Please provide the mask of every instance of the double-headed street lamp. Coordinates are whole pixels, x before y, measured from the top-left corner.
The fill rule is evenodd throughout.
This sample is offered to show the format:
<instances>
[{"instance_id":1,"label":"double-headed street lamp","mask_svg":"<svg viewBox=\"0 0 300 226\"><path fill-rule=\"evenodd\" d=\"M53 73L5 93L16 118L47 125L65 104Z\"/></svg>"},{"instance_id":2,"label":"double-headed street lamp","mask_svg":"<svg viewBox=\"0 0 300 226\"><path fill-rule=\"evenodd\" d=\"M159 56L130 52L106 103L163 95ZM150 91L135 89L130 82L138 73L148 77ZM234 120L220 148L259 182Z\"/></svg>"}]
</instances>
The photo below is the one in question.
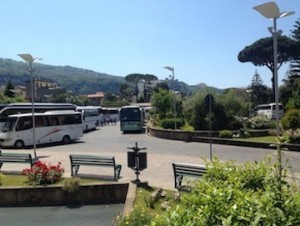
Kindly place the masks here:
<instances>
[{"instance_id":1,"label":"double-headed street lamp","mask_svg":"<svg viewBox=\"0 0 300 226\"><path fill-rule=\"evenodd\" d=\"M281 30L277 31L277 19L288 16L294 14L294 12L292 11L280 12L279 8L275 2L269 2L254 7L255 11L256 10L260 13L265 17L272 20L273 22L273 27L270 27L269 30L271 33L273 37L273 46L274 68L274 88L276 109L276 135L279 140L280 133L279 122L279 101L278 80L278 68L277 64L278 64L277 40L278 36L283 32ZM281 148L279 143L277 146L278 169L278 174L279 186L281 186L282 165L282 161Z\"/></svg>"},{"instance_id":2,"label":"double-headed street lamp","mask_svg":"<svg viewBox=\"0 0 300 226\"><path fill-rule=\"evenodd\" d=\"M175 77L174 67L166 66L164 68L172 72L172 77L171 75L173 86L173 105L174 121L174 127L176 131L177 129L176 114L176 104L175 89L175 79L174 75Z\"/></svg>"},{"instance_id":3,"label":"double-headed street lamp","mask_svg":"<svg viewBox=\"0 0 300 226\"><path fill-rule=\"evenodd\" d=\"M25 61L29 63L29 67L28 69L31 80L31 94L32 112L32 119L33 137L33 144L34 154L35 158L37 158L36 149L35 130L35 123L34 108L35 90L35 86L33 76L33 71L32 64L37 60L41 60L41 58L34 58L29 54L18 54L18 56L22 58Z\"/></svg>"},{"instance_id":4,"label":"double-headed street lamp","mask_svg":"<svg viewBox=\"0 0 300 226\"><path fill-rule=\"evenodd\" d=\"M275 2L269 2L254 7L254 9L258 11L260 13L265 17L272 20L273 22L273 27L270 27L269 30L271 33L273 37L273 46L274 68L274 87L276 110L276 136L278 137L280 136L279 119L279 100L278 81L278 60L277 56L278 54L277 47L278 49L277 40L278 36L283 32L281 30L277 31L277 19L288 16L294 14L294 12L292 11L280 12L279 8Z\"/></svg>"}]
</instances>

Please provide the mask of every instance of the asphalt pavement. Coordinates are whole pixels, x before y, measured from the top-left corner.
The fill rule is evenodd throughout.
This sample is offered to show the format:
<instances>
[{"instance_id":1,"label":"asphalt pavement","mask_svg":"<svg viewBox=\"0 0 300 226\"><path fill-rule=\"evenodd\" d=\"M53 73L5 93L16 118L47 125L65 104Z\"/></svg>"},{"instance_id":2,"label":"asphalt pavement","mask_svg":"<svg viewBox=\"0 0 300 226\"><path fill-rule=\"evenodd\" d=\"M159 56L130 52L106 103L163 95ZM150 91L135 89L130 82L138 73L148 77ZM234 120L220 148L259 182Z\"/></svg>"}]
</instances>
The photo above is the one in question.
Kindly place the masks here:
<instances>
[{"instance_id":1,"label":"asphalt pavement","mask_svg":"<svg viewBox=\"0 0 300 226\"><path fill-rule=\"evenodd\" d=\"M76 154L97 155L108 156L114 156L117 164L121 164L122 166L120 182L127 182L135 180L136 176L133 170L127 166L127 152L132 150L128 147L134 147L136 143L141 147L147 148L141 152L147 152L147 168L140 173L139 178L142 182L148 182L149 186L161 187L165 189L174 189L174 178L172 166L172 162L181 162L197 164L205 164L205 160L209 160L210 154L210 145L206 143L188 142L160 139L146 134L137 133L129 134L122 134L118 124L101 127L94 131L87 133L78 141L67 145L56 145L37 147L36 152L38 159L44 162L54 164L61 163L65 170L64 176L68 177L71 176L69 154ZM212 145L212 150L213 156L217 156L220 160L229 161L235 161L239 163L250 161L258 161L275 152L273 149L265 149L246 147L242 147L223 145ZM113 169L109 168L88 166L81 166L79 172L82 176L89 175L97 177L113 175ZM300 154L297 152L285 152L283 162L286 163L285 159L289 159L289 163L294 170L296 176L300 171ZM23 164L14 164L4 163L1 170L5 172L20 172L24 169L30 166ZM11 149L2 149L3 152L8 152L31 153L34 157L34 150L31 148L19 150Z\"/></svg>"}]
</instances>

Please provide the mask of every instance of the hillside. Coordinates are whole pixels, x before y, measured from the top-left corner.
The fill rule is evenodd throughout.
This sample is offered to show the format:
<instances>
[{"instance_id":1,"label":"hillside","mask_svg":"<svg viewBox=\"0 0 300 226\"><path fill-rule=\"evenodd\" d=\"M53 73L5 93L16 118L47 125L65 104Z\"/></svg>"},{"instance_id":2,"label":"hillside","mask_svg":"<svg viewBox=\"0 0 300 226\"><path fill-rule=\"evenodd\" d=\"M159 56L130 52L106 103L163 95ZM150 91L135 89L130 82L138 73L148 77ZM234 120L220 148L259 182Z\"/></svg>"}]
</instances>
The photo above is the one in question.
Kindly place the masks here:
<instances>
[{"instance_id":1,"label":"hillside","mask_svg":"<svg viewBox=\"0 0 300 226\"><path fill-rule=\"evenodd\" d=\"M70 66L57 66L47 65L39 63L34 63L34 76L43 80L56 83L60 86L65 88L76 95L94 93L98 91L116 93L117 95L120 91L120 87L122 83L126 83L124 77L111 75L74 67ZM26 62L0 58L0 86L6 85L9 80L16 86L24 86L26 81L31 80L27 71L28 65ZM196 91L207 87L205 84L190 86L183 82L177 81L175 85L176 89L185 94L189 94ZM171 82L169 79L167 82L170 88ZM215 89L217 88L209 87Z\"/></svg>"},{"instance_id":2,"label":"hillside","mask_svg":"<svg viewBox=\"0 0 300 226\"><path fill-rule=\"evenodd\" d=\"M36 63L34 65L34 75L36 78L40 78L46 81L56 82L60 86L65 88L75 94L81 94L94 93L97 91L102 91L106 92L119 93L120 88L120 84L125 82L125 79L123 77L110 75L96 72L89 70L82 69L69 66L54 66ZM26 71L29 65L24 62L15 61L10 59L6 59L0 58L0 85L5 85L9 79L14 85L24 85L26 81L30 79L29 75Z\"/></svg>"}]
</instances>

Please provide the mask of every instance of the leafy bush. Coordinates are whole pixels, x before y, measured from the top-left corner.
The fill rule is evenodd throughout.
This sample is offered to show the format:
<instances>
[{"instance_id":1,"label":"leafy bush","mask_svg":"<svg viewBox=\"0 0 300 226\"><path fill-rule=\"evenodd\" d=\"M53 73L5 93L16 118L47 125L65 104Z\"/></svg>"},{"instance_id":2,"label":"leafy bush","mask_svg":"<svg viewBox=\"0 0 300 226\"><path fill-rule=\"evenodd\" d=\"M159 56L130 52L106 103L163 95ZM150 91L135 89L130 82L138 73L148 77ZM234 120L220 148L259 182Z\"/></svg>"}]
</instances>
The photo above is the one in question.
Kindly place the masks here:
<instances>
[{"instance_id":1,"label":"leafy bush","mask_svg":"<svg viewBox=\"0 0 300 226\"><path fill-rule=\"evenodd\" d=\"M176 121L176 123L177 129L181 128L184 124L184 123L183 119L175 118L177 119L170 118L166 118L166 119L161 120L161 126L165 129L175 129L175 119Z\"/></svg>"},{"instance_id":2,"label":"leafy bush","mask_svg":"<svg viewBox=\"0 0 300 226\"><path fill-rule=\"evenodd\" d=\"M241 128L243 128L243 124L242 122L237 120L233 118L232 121L230 121L228 125L228 129L233 130L237 130Z\"/></svg>"},{"instance_id":3,"label":"leafy bush","mask_svg":"<svg viewBox=\"0 0 300 226\"><path fill-rule=\"evenodd\" d=\"M256 116L254 117L250 119L249 119L248 123L250 128L255 129L266 129L270 128L270 121L267 117L263 116Z\"/></svg>"},{"instance_id":4,"label":"leafy bush","mask_svg":"<svg viewBox=\"0 0 300 226\"><path fill-rule=\"evenodd\" d=\"M23 169L22 174L27 176L29 181L30 182L38 185L47 184L52 184L58 181L60 181L62 176L64 172L64 168L61 167L61 163L59 162L56 166L44 163L40 161L38 161L34 163L32 168L30 169Z\"/></svg>"},{"instance_id":5,"label":"leafy bush","mask_svg":"<svg viewBox=\"0 0 300 226\"><path fill-rule=\"evenodd\" d=\"M70 193L75 193L79 191L80 189L80 180L77 178L69 178L67 179L66 179L63 185L62 189L67 192Z\"/></svg>"},{"instance_id":6,"label":"leafy bush","mask_svg":"<svg viewBox=\"0 0 300 226\"><path fill-rule=\"evenodd\" d=\"M232 162L221 163L217 160L207 163L208 173L204 176L204 180L196 182L196 188L190 193L182 195L180 203L175 210L170 211L166 214L154 219L151 223L152 226L177 225L247 225L257 225L261 226L270 225L300 225L300 195L299 190L283 181L280 187L276 172L276 164L273 164L270 157L264 161L237 165Z\"/></svg>"},{"instance_id":7,"label":"leafy bush","mask_svg":"<svg viewBox=\"0 0 300 226\"><path fill-rule=\"evenodd\" d=\"M233 134L232 131L228 130L223 130L219 133L219 137L222 138L232 138Z\"/></svg>"},{"instance_id":8,"label":"leafy bush","mask_svg":"<svg viewBox=\"0 0 300 226\"><path fill-rule=\"evenodd\" d=\"M281 120L282 127L285 129L289 137L289 142L292 143L300 143L300 110L298 109L292 109L287 112Z\"/></svg>"}]
</instances>

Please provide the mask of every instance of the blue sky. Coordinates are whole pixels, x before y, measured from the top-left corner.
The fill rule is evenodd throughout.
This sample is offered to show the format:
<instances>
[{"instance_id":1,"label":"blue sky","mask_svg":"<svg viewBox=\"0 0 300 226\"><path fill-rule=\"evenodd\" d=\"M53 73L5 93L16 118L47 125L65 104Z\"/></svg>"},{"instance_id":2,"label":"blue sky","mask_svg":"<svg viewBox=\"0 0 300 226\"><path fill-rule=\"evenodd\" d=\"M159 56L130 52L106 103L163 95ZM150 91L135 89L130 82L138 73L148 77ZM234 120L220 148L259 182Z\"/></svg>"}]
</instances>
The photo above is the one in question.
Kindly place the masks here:
<instances>
[{"instance_id":1,"label":"blue sky","mask_svg":"<svg viewBox=\"0 0 300 226\"><path fill-rule=\"evenodd\" d=\"M266 85L270 86L271 71L263 67L256 67L250 63L241 63L236 59L240 50L261 38L270 36L268 29L273 22L261 16L253 7L269 1L253 0L156 0L32 0L23 1L17 0L1 1L0 14L1 27L0 40L0 57L22 61L16 54L21 53L30 53L34 57L44 58L41 63L50 65L71 66L124 77L131 73L154 74L160 79L170 76L170 72L162 67L167 66L175 66L175 78L190 85L202 83L219 88L238 87L248 87L256 69ZM295 23L300 17L300 7L299 0L276 0L281 11L295 11L294 15L279 19L277 25L284 35L289 35ZM279 71L279 81L283 78L289 65L285 65Z\"/></svg>"}]
</instances>

